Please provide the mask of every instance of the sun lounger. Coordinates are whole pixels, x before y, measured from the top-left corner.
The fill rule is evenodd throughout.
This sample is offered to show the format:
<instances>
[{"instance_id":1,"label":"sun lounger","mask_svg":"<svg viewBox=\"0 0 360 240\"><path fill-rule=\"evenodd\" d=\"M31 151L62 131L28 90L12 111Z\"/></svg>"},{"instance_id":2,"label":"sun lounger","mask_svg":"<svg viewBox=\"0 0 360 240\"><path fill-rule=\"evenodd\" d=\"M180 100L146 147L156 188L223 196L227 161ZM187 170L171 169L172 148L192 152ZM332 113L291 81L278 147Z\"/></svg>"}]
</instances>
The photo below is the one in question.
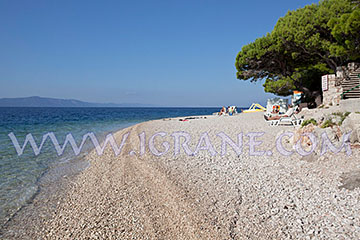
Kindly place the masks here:
<instances>
[{"instance_id":1,"label":"sun lounger","mask_svg":"<svg viewBox=\"0 0 360 240\"><path fill-rule=\"evenodd\" d=\"M269 120L270 124L270 126L277 126L284 123L290 124L289 123L294 126L296 126L301 125L301 124L303 120L304 119L294 119L290 117L284 117L277 120Z\"/></svg>"},{"instance_id":2,"label":"sun lounger","mask_svg":"<svg viewBox=\"0 0 360 240\"><path fill-rule=\"evenodd\" d=\"M297 118L295 114L290 115L292 116L282 117L276 120L266 120L269 122L270 126L277 126L283 124L290 124L294 126L298 126L302 124L303 120L303 118Z\"/></svg>"}]
</instances>

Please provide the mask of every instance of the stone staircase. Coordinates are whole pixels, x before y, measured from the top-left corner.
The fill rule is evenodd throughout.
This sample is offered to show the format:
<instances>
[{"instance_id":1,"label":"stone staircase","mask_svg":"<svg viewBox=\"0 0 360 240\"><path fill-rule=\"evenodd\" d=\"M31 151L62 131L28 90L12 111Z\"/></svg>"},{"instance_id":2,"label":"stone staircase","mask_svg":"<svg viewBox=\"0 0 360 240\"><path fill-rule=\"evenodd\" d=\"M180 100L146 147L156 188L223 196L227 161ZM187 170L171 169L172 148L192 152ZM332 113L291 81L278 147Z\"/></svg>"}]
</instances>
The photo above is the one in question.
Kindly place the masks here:
<instances>
[{"instance_id":1,"label":"stone staircase","mask_svg":"<svg viewBox=\"0 0 360 240\"><path fill-rule=\"evenodd\" d=\"M349 72L348 78L344 80L341 84L343 89L343 97L344 99L353 98L360 98L360 86L348 92L347 91L359 85L360 85L360 68L358 68L356 69L350 73Z\"/></svg>"}]
</instances>

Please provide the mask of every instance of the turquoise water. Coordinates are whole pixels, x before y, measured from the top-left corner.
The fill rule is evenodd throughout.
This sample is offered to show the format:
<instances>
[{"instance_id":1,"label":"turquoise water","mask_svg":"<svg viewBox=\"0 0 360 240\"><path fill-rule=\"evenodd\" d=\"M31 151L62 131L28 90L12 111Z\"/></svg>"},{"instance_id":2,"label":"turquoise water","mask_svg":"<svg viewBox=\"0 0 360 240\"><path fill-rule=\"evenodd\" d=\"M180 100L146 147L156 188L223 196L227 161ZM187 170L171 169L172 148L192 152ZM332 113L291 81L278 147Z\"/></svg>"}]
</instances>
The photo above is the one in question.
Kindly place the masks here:
<instances>
[{"instance_id":1,"label":"turquoise water","mask_svg":"<svg viewBox=\"0 0 360 240\"><path fill-rule=\"evenodd\" d=\"M62 147L65 137L69 132L73 135L78 145L80 144L83 135L89 132L94 132L100 142L106 134L144 121L172 117L199 115L209 115L219 110L219 108L0 108L0 226L5 223L23 206L30 203L33 198L39 191L39 179L52 169L51 174L54 168L60 170L62 167L62 163L71 162L75 157L71 147L66 148L63 155L58 156L50 140L46 141L39 155L35 156L29 144L25 148L23 154L19 156L16 151L8 134L13 132L18 140L21 148L28 133L32 134L37 144L40 145L43 135L49 132L54 132ZM93 146L89 144L82 149L82 154L86 154ZM80 167L74 164L74 168L79 167L80 171L84 166Z\"/></svg>"}]
</instances>

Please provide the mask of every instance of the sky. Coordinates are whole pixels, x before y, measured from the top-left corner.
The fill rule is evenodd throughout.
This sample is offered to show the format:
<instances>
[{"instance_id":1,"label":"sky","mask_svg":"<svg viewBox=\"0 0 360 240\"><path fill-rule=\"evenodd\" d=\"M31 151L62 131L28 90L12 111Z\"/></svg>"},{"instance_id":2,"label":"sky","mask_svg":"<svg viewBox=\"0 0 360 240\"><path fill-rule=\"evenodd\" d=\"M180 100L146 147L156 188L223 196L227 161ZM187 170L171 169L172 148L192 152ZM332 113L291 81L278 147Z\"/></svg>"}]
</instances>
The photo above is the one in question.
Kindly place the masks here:
<instances>
[{"instance_id":1,"label":"sky","mask_svg":"<svg viewBox=\"0 0 360 240\"><path fill-rule=\"evenodd\" d=\"M105 103L134 103L151 104L155 106L221 106L225 105L248 106L254 102L263 103L274 95L265 93L261 82L253 83L236 79L235 57L242 47L271 31L280 17L284 16L287 12L317 1L303 0L278 0L273 1L263 0L242 1L214 0L119 1L65 0L54 1L48 0L40 1L0 0L0 98L37 96L68 99Z\"/></svg>"}]
</instances>

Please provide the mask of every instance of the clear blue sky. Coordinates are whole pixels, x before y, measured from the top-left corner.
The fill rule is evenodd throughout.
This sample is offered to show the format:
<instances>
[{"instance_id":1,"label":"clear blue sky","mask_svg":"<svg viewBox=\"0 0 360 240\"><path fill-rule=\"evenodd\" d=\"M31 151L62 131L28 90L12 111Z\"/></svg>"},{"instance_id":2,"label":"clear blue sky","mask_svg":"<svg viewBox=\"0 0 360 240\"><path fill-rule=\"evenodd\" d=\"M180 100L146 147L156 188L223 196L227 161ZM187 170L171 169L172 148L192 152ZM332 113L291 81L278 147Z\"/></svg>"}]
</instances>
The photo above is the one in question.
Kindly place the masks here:
<instances>
[{"instance_id":1,"label":"clear blue sky","mask_svg":"<svg viewBox=\"0 0 360 240\"><path fill-rule=\"evenodd\" d=\"M254 102L263 102L272 95L264 93L262 83L252 83L236 79L235 58L241 47L272 30L278 18L286 14L287 10L293 10L316 1L305 0L253 1L188 0L176 1L99 1L81 0L38 1L0 0L0 97L16 97L37 96L61 98L70 98L94 102L135 103L144 103L165 106L213 106L230 105L247 106Z\"/></svg>"}]
</instances>

